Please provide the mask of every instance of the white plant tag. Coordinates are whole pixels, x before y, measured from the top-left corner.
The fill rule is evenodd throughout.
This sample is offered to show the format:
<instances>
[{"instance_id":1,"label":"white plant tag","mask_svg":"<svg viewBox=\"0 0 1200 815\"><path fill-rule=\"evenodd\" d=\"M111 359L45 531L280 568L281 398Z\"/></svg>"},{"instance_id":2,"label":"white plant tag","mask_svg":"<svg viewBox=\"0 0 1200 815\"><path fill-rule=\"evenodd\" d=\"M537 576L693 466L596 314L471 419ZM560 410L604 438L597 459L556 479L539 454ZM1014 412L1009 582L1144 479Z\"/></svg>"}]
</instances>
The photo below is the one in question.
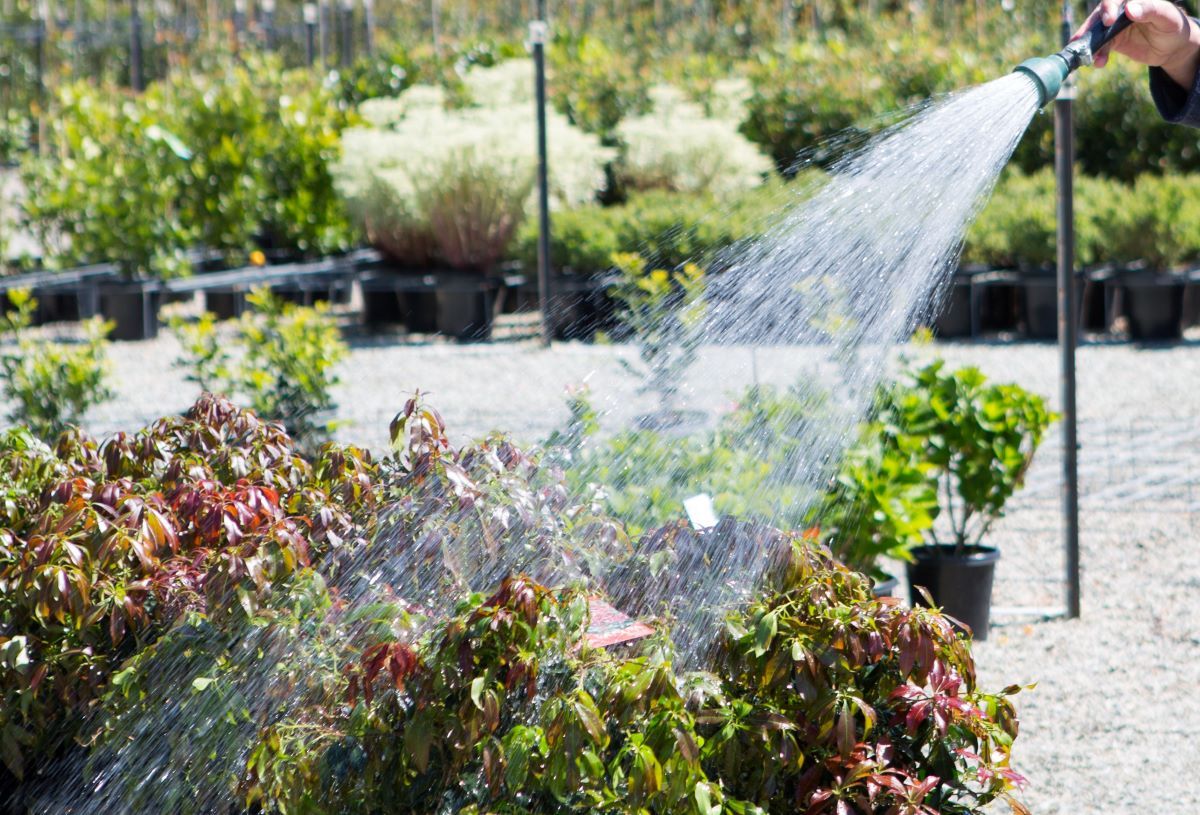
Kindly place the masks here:
<instances>
[{"instance_id":1,"label":"white plant tag","mask_svg":"<svg viewBox=\"0 0 1200 815\"><path fill-rule=\"evenodd\" d=\"M684 500L683 504L687 515L693 527L697 530L705 530L716 526L718 522L711 497L706 494L699 494Z\"/></svg>"}]
</instances>

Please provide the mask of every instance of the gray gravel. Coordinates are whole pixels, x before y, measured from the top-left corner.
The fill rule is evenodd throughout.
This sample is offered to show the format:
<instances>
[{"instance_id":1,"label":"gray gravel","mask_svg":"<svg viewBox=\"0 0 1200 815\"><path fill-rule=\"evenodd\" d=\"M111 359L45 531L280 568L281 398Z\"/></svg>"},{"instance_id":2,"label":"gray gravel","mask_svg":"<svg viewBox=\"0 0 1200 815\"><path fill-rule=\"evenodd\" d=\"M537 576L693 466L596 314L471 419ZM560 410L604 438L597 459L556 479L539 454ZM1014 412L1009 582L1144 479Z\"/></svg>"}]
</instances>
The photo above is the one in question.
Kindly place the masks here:
<instances>
[{"instance_id":1,"label":"gray gravel","mask_svg":"<svg viewBox=\"0 0 1200 815\"><path fill-rule=\"evenodd\" d=\"M1200 499L1200 348L1187 344L1165 349L1140 349L1126 345L1094 345L1080 349L1079 368L1083 486L1083 620L1043 619L1062 605L1057 438L1048 440L1023 494L993 534L1003 551L996 590L997 622L990 640L976 647L982 681L991 686L1037 683L1036 689L1019 696L1022 725L1016 765L1031 781L1024 798L1035 813L1194 813L1200 810L1200 785L1192 768L1196 733L1200 731L1200 627L1191 594L1200 591L1200 571L1194 555ZM635 358L630 348L561 344L547 350L526 341L462 347L365 338L357 341L337 393L341 439L379 448L386 443L388 421L415 387L427 392L459 440L502 428L527 441L542 438L565 419L565 387L587 382L616 424L653 406L618 361ZM158 415L186 408L197 392L171 364L178 347L170 336L151 342L122 344L114 355L121 397L89 415L88 426L97 433L136 428ZM788 348L752 354L741 348L708 353L688 379L688 400L712 414L730 403L733 390L754 380L788 383L806 365L805 353ZM1016 381L1057 401L1057 351L1050 345L943 345L908 351L920 358L939 353L955 363L975 363L995 378Z\"/></svg>"}]
</instances>

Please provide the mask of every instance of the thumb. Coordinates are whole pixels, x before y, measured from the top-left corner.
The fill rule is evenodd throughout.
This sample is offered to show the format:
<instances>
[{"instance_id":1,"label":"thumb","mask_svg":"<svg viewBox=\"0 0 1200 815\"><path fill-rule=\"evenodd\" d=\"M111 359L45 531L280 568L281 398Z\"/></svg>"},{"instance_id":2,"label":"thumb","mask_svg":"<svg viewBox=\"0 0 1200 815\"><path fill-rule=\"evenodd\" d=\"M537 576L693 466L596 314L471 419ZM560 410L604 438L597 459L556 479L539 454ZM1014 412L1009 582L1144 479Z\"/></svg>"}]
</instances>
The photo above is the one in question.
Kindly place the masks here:
<instances>
[{"instance_id":1,"label":"thumb","mask_svg":"<svg viewBox=\"0 0 1200 815\"><path fill-rule=\"evenodd\" d=\"M1179 7L1165 0L1132 0L1125 6L1125 14L1134 22L1145 25L1162 34L1186 33L1190 27L1191 22L1186 13Z\"/></svg>"}]
</instances>

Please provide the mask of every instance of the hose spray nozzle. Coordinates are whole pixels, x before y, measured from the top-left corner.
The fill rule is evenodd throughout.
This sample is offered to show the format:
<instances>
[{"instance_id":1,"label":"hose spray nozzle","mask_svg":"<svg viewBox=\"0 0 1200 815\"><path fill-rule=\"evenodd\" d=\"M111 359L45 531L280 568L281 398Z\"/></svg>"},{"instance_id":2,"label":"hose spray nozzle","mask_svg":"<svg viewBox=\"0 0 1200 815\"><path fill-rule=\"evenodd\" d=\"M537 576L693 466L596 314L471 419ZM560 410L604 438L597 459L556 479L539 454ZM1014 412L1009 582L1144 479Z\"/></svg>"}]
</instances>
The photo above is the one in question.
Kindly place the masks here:
<instances>
[{"instance_id":1,"label":"hose spray nozzle","mask_svg":"<svg viewBox=\"0 0 1200 815\"><path fill-rule=\"evenodd\" d=\"M1030 59L1019 64L1014 70L1030 77L1037 84L1040 108L1056 97L1065 78L1081 66L1093 64L1096 53L1133 23L1122 6L1117 18L1111 25L1105 26L1099 18L1083 35L1071 41L1058 53L1050 56Z\"/></svg>"}]
</instances>

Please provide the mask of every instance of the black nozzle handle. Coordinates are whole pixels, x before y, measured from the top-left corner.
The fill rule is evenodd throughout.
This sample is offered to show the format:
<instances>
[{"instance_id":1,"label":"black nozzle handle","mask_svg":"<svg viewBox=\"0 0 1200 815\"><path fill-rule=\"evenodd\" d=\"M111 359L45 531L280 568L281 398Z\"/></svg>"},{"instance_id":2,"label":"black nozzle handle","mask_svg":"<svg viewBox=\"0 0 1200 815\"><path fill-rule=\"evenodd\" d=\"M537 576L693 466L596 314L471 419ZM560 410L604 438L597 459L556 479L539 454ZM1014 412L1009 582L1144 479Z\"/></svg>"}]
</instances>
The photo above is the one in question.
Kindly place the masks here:
<instances>
[{"instance_id":1,"label":"black nozzle handle","mask_svg":"<svg viewBox=\"0 0 1200 815\"><path fill-rule=\"evenodd\" d=\"M1118 35L1134 23L1126 14L1123 4L1117 18L1111 25L1105 26L1099 17L1081 38L1085 40L1090 54L1094 56L1102 48Z\"/></svg>"}]
</instances>

